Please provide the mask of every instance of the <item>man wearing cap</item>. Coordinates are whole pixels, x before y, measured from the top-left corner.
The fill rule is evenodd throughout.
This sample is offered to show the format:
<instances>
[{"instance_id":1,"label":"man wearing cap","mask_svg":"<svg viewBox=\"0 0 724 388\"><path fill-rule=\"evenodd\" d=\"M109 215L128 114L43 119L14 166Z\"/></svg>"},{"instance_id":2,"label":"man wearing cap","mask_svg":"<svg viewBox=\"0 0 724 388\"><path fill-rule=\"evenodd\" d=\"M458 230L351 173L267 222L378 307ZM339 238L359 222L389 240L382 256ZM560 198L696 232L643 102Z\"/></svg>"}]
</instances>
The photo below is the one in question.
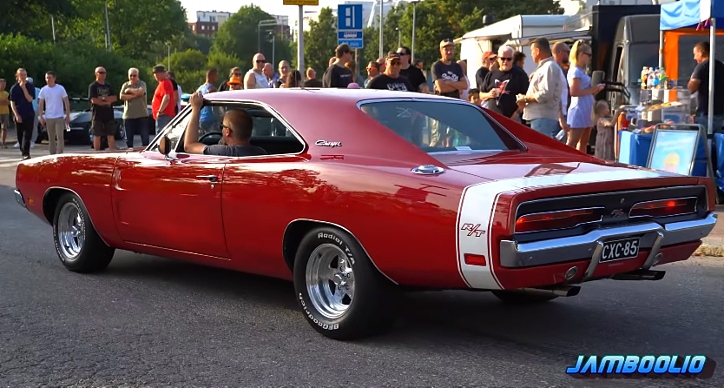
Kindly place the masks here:
<instances>
[{"instance_id":1,"label":"man wearing cap","mask_svg":"<svg viewBox=\"0 0 724 388\"><path fill-rule=\"evenodd\" d=\"M243 86L241 78L236 76L232 76L227 83L229 87L229 90L243 90Z\"/></svg>"},{"instance_id":2,"label":"man wearing cap","mask_svg":"<svg viewBox=\"0 0 724 388\"><path fill-rule=\"evenodd\" d=\"M117 99L116 91L110 83L106 82L106 69L98 66L95 70L96 81L89 85L89 98L91 103L92 109L91 127L93 138L93 147L95 151L101 151L101 141L103 136L107 137L109 151L115 151L115 137L116 127L114 111L112 105Z\"/></svg>"},{"instance_id":3,"label":"man wearing cap","mask_svg":"<svg viewBox=\"0 0 724 388\"><path fill-rule=\"evenodd\" d=\"M345 44L340 44L335 51L335 61L324 73L322 81L325 88L346 88L352 81L352 72L344 66L351 60L351 49L349 45Z\"/></svg>"},{"instance_id":4,"label":"man wearing cap","mask_svg":"<svg viewBox=\"0 0 724 388\"><path fill-rule=\"evenodd\" d=\"M476 88L482 91L482 86L484 85L484 81L487 74L492 70L490 65L497 62L497 56L494 52L490 51L486 51L483 55L482 60L482 66L477 70L475 78L476 84Z\"/></svg>"},{"instance_id":5,"label":"man wearing cap","mask_svg":"<svg viewBox=\"0 0 724 388\"><path fill-rule=\"evenodd\" d=\"M412 86L414 91L428 93L429 91L426 79L421 69L410 65L411 52L409 48L405 46L400 46L397 51L397 53L400 57L401 61L400 75L406 78Z\"/></svg>"},{"instance_id":6,"label":"man wearing cap","mask_svg":"<svg viewBox=\"0 0 724 388\"><path fill-rule=\"evenodd\" d=\"M165 67L162 65L156 65L153 69L155 79L158 81L158 85L155 91L152 102L152 111L153 117L156 121L157 132L160 132L171 120L175 115L176 100L177 91L169 79Z\"/></svg>"},{"instance_id":7,"label":"man wearing cap","mask_svg":"<svg viewBox=\"0 0 724 388\"><path fill-rule=\"evenodd\" d=\"M434 84L435 94L459 99L462 92L468 88L466 77L461 66L454 61L455 48L454 43L451 39L446 39L440 42L440 47L441 59L434 63L431 70Z\"/></svg>"},{"instance_id":8,"label":"man wearing cap","mask_svg":"<svg viewBox=\"0 0 724 388\"><path fill-rule=\"evenodd\" d=\"M387 58L387 65L384 73L378 75L370 81L366 88L371 89L377 89L397 91L415 91L408 79L400 75L401 63L401 59L399 54L394 52L389 52Z\"/></svg>"},{"instance_id":9,"label":"man wearing cap","mask_svg":"<svg viewBox=\"0 0 724 388\"><path fill-rule=\"evenodd\" d=\"M368 76L364 83L364 86L366 89L369 84L377 75L381 74L380 67L379 63L375 61L370 61L366 69Z\"/></svg>"}]
</instances>

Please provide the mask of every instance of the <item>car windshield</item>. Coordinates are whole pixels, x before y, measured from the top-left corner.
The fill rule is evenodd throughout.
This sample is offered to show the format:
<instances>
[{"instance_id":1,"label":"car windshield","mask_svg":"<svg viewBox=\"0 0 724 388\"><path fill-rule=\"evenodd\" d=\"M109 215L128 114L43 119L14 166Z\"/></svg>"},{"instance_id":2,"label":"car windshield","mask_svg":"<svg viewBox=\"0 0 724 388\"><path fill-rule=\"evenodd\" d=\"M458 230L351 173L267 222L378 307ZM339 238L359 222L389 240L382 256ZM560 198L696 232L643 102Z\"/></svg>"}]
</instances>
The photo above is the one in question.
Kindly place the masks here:
<instances>
[{"instance_id":1,"label":"car windshield","mask_svg":"<svg viewBox=\"0 0 724 388\"><path fill-rule=\"evenodd\" d=\"M501 151L510 149L509 145L514 146L514 140L504 131L488 119L482 110L471 104L461 102L431 101L390 100L365 103L361 104L361 110L411 143L428 153L456 151Z\"/></svg>"}]
</instances>

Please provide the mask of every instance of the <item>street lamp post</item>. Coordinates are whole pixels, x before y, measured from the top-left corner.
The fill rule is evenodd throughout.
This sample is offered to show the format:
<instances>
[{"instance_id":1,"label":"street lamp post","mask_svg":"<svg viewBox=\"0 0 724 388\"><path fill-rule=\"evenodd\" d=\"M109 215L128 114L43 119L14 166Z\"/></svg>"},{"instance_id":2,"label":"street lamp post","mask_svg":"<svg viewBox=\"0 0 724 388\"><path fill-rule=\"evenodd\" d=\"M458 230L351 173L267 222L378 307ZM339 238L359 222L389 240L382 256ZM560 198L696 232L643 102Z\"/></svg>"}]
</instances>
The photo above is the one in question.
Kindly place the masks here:
<instances>
[{"instance_id":1,"label":"street lamp post","mask_svg":"<svg viewBox=\"0 0 724 388\"><path fill-rule=\"evenodd\" d=\"M276 35L273 30L268 34L271 35L272 47L272 64L276 64L275 57L275 37Z\"/></svg>"},{"instance_id":2,"label":"street lamp post","mask_svg":"<svg viewBox=\"0 0 724 388\"><path fill-rule=\"evenodd\" d=\"M411 44L411 61L410 59L411 64L414 64L415 54L415 44L416 22L416 5L419 1L411 1L411 2L413 6L413 18Z\"/></svg>"},{"instance_id":3,"label":"street lamp post","mask_svg":"<svg viewBox=\"0 0 724 388\"><path fill-rule=\"evenodd\" d=\"M402 46L401 45L401 31L399 27L398 27L395 29L398 33L398 47Z\"/></svg>"},{"instance_id":4,"label":"street lamp post","mask_svg":"<svg viewBox=\"0 0 724 388\"><path fill-rule=\"evenodd\" d=\"M259 22L257 26L257 33L258 47L257 52L261 52L261 35L260 33L261 27L274 26L278 25L278 21L275 19L267 19Z\"/></svg>"},{"instance_id":5,"label":"street lamp post","mask_svg":"<svg viewBox=\"0 0 724 388\"><path fill-rule=\"evenodd\" d=\"M171 43L166 43L167 49L167 57L168 67L167 71L171 71L171 57L170 59L171 51Z\"/></svg>"}]
</instances>

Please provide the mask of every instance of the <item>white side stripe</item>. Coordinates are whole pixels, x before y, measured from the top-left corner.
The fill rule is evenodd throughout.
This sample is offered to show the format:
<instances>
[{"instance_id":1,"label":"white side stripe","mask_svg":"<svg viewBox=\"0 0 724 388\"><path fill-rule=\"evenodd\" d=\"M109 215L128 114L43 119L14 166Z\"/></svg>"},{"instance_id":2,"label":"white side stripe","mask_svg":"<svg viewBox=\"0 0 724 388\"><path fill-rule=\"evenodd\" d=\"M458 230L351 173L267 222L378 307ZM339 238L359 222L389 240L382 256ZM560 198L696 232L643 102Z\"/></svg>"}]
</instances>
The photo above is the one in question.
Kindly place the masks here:
<instances>
[{"instance_id":1,"label":"white side stripe","mask_svg":"<svg viewBox=\"0 0 724 388\"><path fill-rule=\"evenodd\" d=\"M457 239L458 266L460 274L469 287L479 289L502 289L492 268L491 261L498 258L491 258L491 249L492 243L490 234L492 227L494 210L497 205L500 195L504 193L520 191L531 188L559 186L588 183L609 182L628 180L648 179L659 177L682 177L679 175L657 171L635 170L623 168L617 170L598 172L574 173L555 175L545 175L487 182L468 186L463 191L459 209L456 235ZM471 254L485 256L486 266L465 264L465 254Z\"/></svg>"}]
</instances>

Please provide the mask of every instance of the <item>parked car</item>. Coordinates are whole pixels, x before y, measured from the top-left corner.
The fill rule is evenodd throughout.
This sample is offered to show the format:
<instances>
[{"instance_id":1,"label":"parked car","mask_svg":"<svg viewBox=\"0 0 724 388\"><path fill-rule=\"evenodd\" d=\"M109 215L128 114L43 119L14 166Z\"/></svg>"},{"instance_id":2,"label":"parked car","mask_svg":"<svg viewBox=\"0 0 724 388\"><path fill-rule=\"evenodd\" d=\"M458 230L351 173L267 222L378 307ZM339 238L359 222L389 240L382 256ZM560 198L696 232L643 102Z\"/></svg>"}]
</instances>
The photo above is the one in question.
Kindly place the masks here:
<instances>
[{"instance_id":1,"label":"parked car","mask_svg":"<svg viewBox=\"0 0 724 388\"><path fill-rule=\"evenodd\" d=\"M21 162L16 169L16 202L51 225L58 258L69 271L90 272L106 269L117 249L168 257L292 281L301 312L313 329L333 339L354 339L382 330L392 322L401 290L459 290L490 291L506 303L534 303L577 294L583 284L600 279L631 280L660 280L666 273L653 267L688 259L715 226L715 192L711 179L651 170L603 161L575 150L504 117L458 99L395 91L336 89L258 89L207 94L206 105L223 110L239 109L253 117L251 144L266 149L268 156L230 157L186 153L183 139L192 109L184 109L145 150L93 155L54 155ZM223 134L211 131L198 139L206 145L218 144Z\"/></svg>"},{"instance_id":2,"label":"parked car","mask_svg":"<svg viewBox=\"0 0 724 388\"><path fill-rule=\"evenodd\" d=\"M92 144L91 123L92 113L90 107L90 103L88 98L70 98L72 104L77 107L81 106L80 110L72 110L70 117L70 131L65 134L64 140L69 143ZM125 127L123 121L123 105L113 106L117 130L115 136L116 141L125 141L126 137ZM149 132L151 136L155 135L155 121L151 114L151 106L148 104L149 118ZM47 140L47 131L43 129L39 140ZM102 143L102 148L107 148L107 141L104 139Z\"/></svg>"}]
</instances>

